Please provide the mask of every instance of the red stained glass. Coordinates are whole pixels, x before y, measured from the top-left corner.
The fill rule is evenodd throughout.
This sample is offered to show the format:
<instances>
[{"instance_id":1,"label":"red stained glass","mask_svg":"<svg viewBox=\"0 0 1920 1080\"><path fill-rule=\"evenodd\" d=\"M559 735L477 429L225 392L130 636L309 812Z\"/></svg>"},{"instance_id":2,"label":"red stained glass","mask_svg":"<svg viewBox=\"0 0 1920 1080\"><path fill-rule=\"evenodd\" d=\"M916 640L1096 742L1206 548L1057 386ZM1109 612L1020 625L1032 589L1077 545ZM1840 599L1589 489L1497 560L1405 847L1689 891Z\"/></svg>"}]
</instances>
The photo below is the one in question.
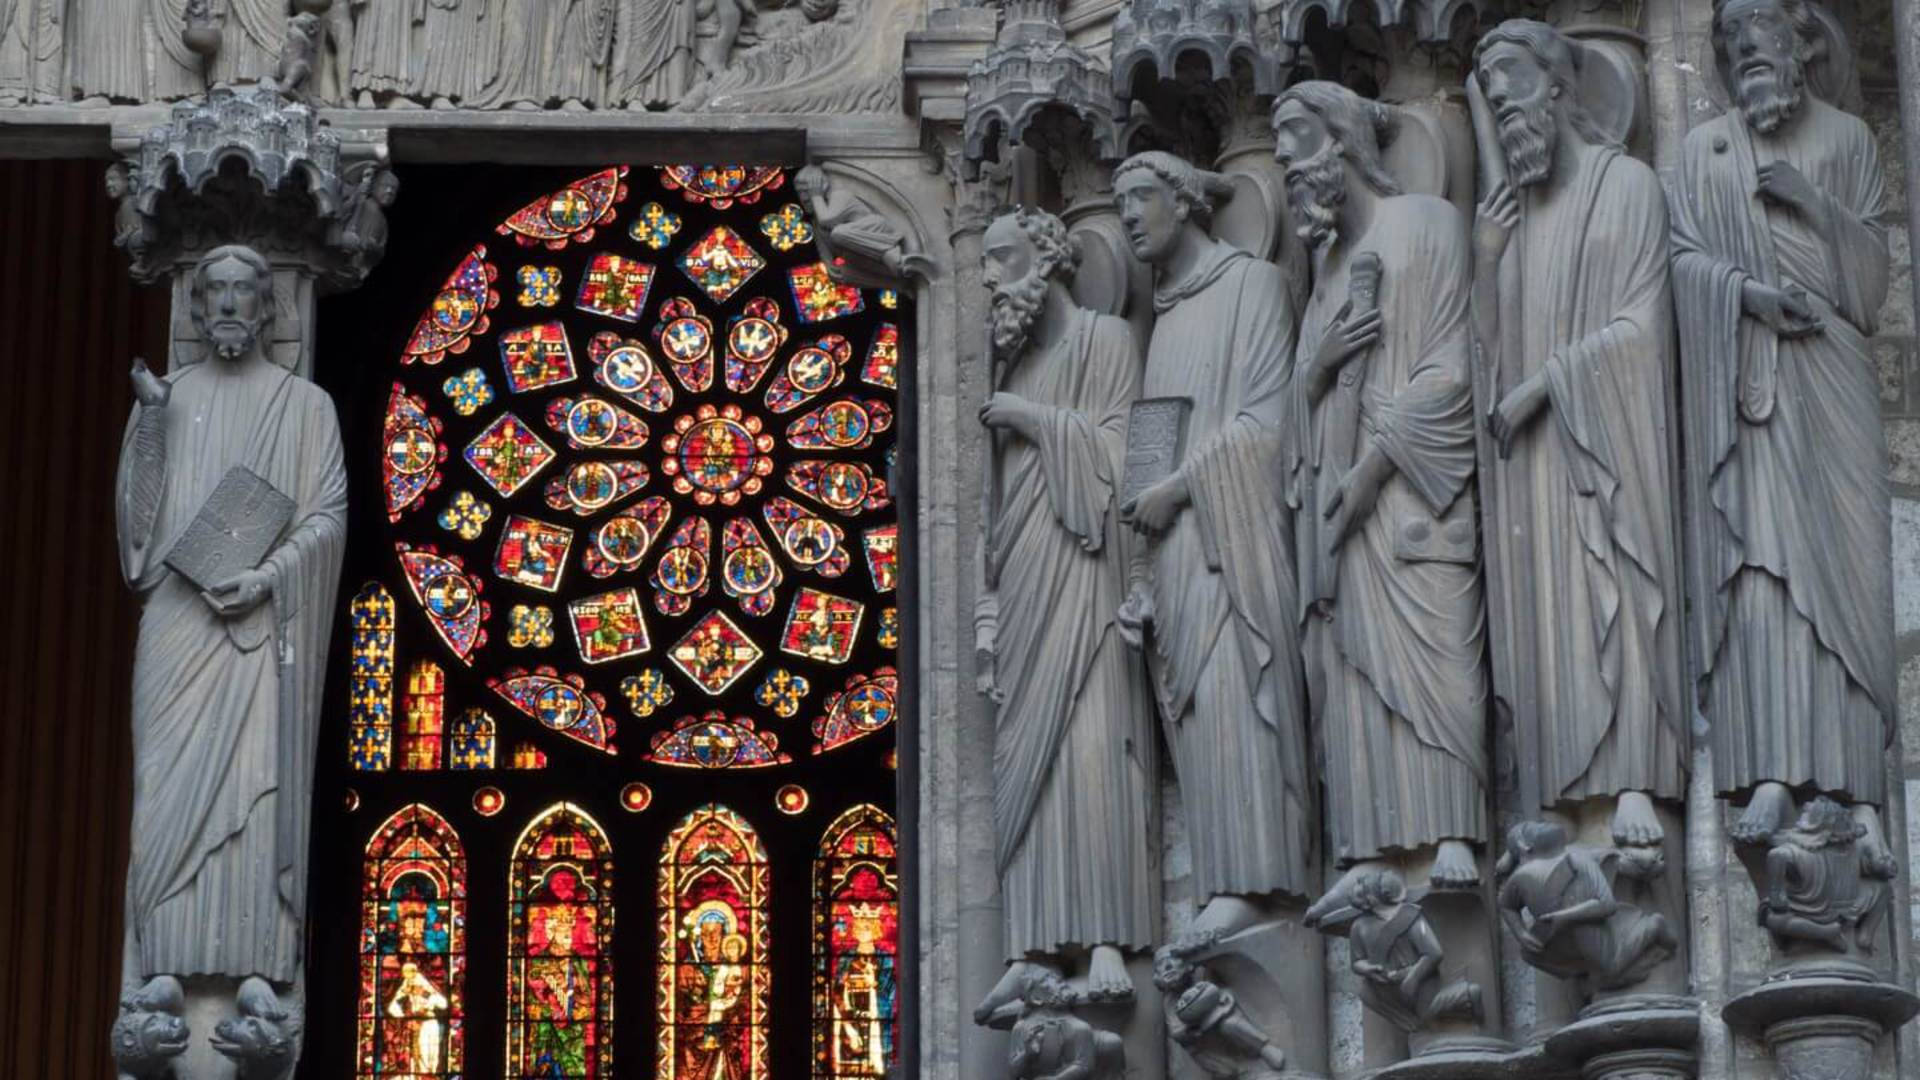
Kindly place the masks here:
<instances>
[{"instance_id":1,"label":"red stained glass","mask_svg":"<svg viewBox=\"0 0 1920 1080\"><path fill-rule=\"evenodd\" d=\"M751 519L735 518L724 526L722 538L723 557L721 583L727 595L736 599L744 613L751 615L765 615L774 608L774 588L780 584L782 576L778 561L766 544Z\"/></svg>"},{"instance_id":2,"label":"red stained glass","mask_svg":"<svg viewBox=\"0 0 1920 1080\"><path fill-rule=\"evenodd\" d=\"M762 650L725 614L714 611L709 613L669 650L669 660L688 678L710 695L720 695L762 658Z\"/></svg>"},{"instance_id":3,"label":"red stained glass","mask_svg":"<svg viewBox=\"0 0 1920 1080\"><path fill-rule=\"evenodd\" d=\"M614 1075L611 1028L614 1012L614 865L610 844L598 823L578 806L565 802L547 810L528 825L516 844L509 884L507 1075L516 1080L550 1080L554 1078L608 1080Z\"/></svg>"},{"instance_id":4,"label":"red stained glass","mask_svg":"<svg viewBox=\"0 0 1920 1080\"><path fill-rule=\"evenodd\" d=\"M842 317L863 311L865 306L861 290L855 286L839 284L833 280L825 263L817 262L789 270L788 276L795 307L802 322L815 323Z\"/></svg>"},{"instance_id":5,"label":"red stained glass","mask_svg":"<svg viewBox=\"0 0 1920 1080\"><path fill-rule=\"evenodd\" d=\"M582 277L575 304L580 310L627 322L638 321L645 304L655 272L654 265L610 253L595 254Z\"/></svg>"},{"instance_id":6,"label":"red stained glass","mask_svg":"<svg viewBox=\"0 0 1920 1080\"><path fill-rule=\"evenodd\" d=\"M780 643L781 651L806 659L833 664L844 664L850 656L864 609L860 602L808 588L801 588L793 602Z\"/></svg>"},{"instance_id":7,"label":"red stained glass","mask_svg":"<svg viewBox=\"0 0 1920 1080\"><path fill-rule=\"evenodd\" d=\"M653 735L648 761L661 765L709 769L748 769L788 763L791 757L778 751L778 738L773 733L757 731L752 720L742 717L729 720L723 712L713 711L702 716L683 718L672 731Z\"/></svg>"},{"instance_id":8,"label":"red stained glass","mask_svg":"<svg viewBox=\"0 0 1920 1080\"><path fill-rule=\"evenodd\" d=\"M389 521L398 521L405 512L417 506L426 492L438 487L441 480L440 464L447 458L447 449L440 439L443 423L428 413L424 398L407 393L404 384L396 382L392 387L383 428L382 471Z\"/></svg>"},{"instance_id":9,"label":"red stained glass","mask_svg":"<svg viewBox=\"0 0 1920 1080\"><path fill-rule=\"evenodd\" d=\"M544 726L586 745L612 753L615 723L607 712L605 697L585 689L584 679L577 675L561 676L554 668L544 666L530 671L510 668L502 678L488 679L488 686L519 711Z\"/></svg>"},{"instance_id":10,"label":"red stained glass","mask_svg":"<svg viewBox=\"0 0 1920 1080\"><path fill-rule=\"evenodd\" d=\"M729 324L727 343L726 385L731 392L742 394L750 392L759 382L788 338L789 331L781 323L778 305L763 297L756 297L746 302L742 313L733 317Z\"/></svg>"},{"instance_id":11,"label":"red stained glass","mask_svg":"<svg viewBox=\"0 0 1920 1080\"><path fill-rule=\"evenodd\" d=\"M463 353L469 346L472 337L486 333L489 328L488 312L498 305L500 298L493 285L498 275L497 269L485 261L485 246L475 246L454 270L419 321L402 353L401 363L438 364L446 355Z\"/></svg>"},{"instance_id":12,"label":"red stained glass","mask_svg":"<svg viewBox=\"0 0 1920 1080\"><path fill-rule=\"evenodd\" d=\"M716 304L723 304L767 264L764 260L739 233L723 225L716 226L680 256L679 265L688 278Z\"/></svg>"},{"instance_id":13,"label":"red stained glass","mask_svg":"<svg viewBox=\"0 0 1920 1080\"><path fill-rule=\"evenodd\" d=\"M569 613L578 650L583 661L591 665L646 653L651 646L639 596L634 588L625 588L570 601Z\"/></svg>"},{"instance_id":14,"label":"red stained glass","mask_svg":"<svg viewBox=\"0 0 1920 1080\"><path fill-rule=\"evenodd\" d=\"M658 876L659 950L657 1009L660 1033L655 1075L663 1080L765 1080L769 1076L768 1025L771 1003L768 855L757 833L745 819L724 805L709 804L686 816L669 836L662 852Z\"/></svg>"},{"instance_id":15,"label":"red stained glass","mask_svg":"<svg viewBox=\"0 0 1920 1080\"><path fill-rule=\"evenodd\" d=\"M789 445L800 450L832 450L863 449L872 444L875 435L890 430L893 423L892 407L881 400L845 398L828 403L801 416L789 424L786 433Z\"/></svg>"},{"instance_id":16,"label":"red stained glass","mask_svg":"<svg viewBox=\"0 0 1920 1080\"><path fill-rule=\"evenodd\" d=\"M650 579L655 589L654 602L656 609L667 615L680 615L690 610L693 600L708 593L712 542L711 527L703 518L693 517L682 521L672 536Z\"/></svg>"},{"instance_id":17,"label":"red stained glass","mask_svg":"<svg viewBox=\"0 0 1920 1080\"><path fill-rule=\"evenodd\" d=\"M699 314L694 304L685 298L676 297L663 303L652 332L655 342L671 366L680 384L691 392L698 393L709 389L713 379L713 325L711 320Z\"/></svg>"},{"instance_id":18,"label":"red stained glass","mask_svg":"<svg viewBox=\"0 0 1920 1080\"><path fill-rule=\"evenodd\" d=\"M476 576L468 572L459 556L441 556L432 547L412 548L401 542L397 547L400 565L413 597L427 615L436 632L454 655L466 663L471 663L474 651L485 644L488 635L482 625L490 613L490 605L480 598L483 586Z\"/></svg>"},{"instance_id":19,"label":"red stained glass","mask_svg":"<svg viewBox=\"0 0 1920 1080\"><path fill-rule=\"evenodd\" d=\"M845 367L852 355L851 344L841 335L829 334L794 352L770 385L765 396L766 406L775 413L786 413L805 404L821 393L841 383L845 377Z\"/></svg>"},{"instance_id":20,"label":"red stained glass","mask_svg":"<svg viewBox=\"0 0 1920 1080\"><path fill-rule=\"evenodd\" d=\"M898 568L898 525L885 525L866 531L863 538L868 567L875 591L881 593L892 592L896 588Z\"/></svg>"},{"instance_id":21,"label":"red stained glass","mask_svg":"<svg viewBox=\"0 0 1920 1080\"><path fill-rule=\"evenodd\" d=\"M586 243L594 237L596 227L613 222L619 204L627 195L627 186L622 182L628 171L624 165L597 172L530 203L512 215L496 229L502 235L511 235L523 246L543 245L552 250L564 249L570 242Z\"/></svg>"},{"instance_id":22,"label":"red stained glass","mask_svg":"<svg viewBox=\"0 0 1920 1080\"><path fill-rule=\"evenodd\" d=\"M479 475L502 497L509 497L554 459L555 453L532 429L511 413L503 413L467 445L463 456Z\"/></svg>"},{"instance_id":23,"label":"red stained glass","mask_svg":"<svg viewBox=\"0 0 1920 1080\"><path fill-rule=\"evenodd\" d=\"M894 721L897 715L898 673L893 667L881 667L870 675L857 675L849 678L843 690L829 696L825 703L825 713L812 723L812 732L818 741L811 752L818 754L835 749L883 729Z\"/></svg>"},{"instance_id":24,"label":"red stained glass","mask_svg":"<svg viewBox=\"0 0 1920 1080\"><path fill-rule=\"evenodd\" d=\"M408 673L404 717L400 740L401 768L409 770L436 770L441 767L445 704L445 676L441 668L429 660L417 660Z\"/></svg>"},{"instance_id":25,"label":"red stained glass","mask_svg":"<svg viewBox=\"0 0 1920 1080\"><path fill-rule=\"evenodd\" d=\"M466 893L466 860L456 832L440 815L418 802L403 807L379 827L365 848L361 892L360 980L356 1074L361 1077L455 1078L463 1074Z\"/></svg>"},{"instance_id":26,"label":"red stained glass","mask_svg":"<svg viewBox=\"0 0 1920 1080\"><path fill-rule=\"evenodd\" d=\"M695 413L677 418L673 432L662 439L661 447L665 454L661 471L674 478L675 491L691 495L699 505L736 504L742 496L759 492L762 478L772 472L773 437L762 432L760 417L746 415L739 406L731 403L722 406L702 405Z\"/></svg>"},{"instance_id":27,"label":"red stained glass","mask_svg":"<svg viewBox=\"0 0 1920 1080\"><path fill-rule=\"evenodd\" d=\"M839 577L850 566L850 557L845 548L845 535L841 527L807 510L792 500L776 496L767 500L763 513L774 535L790 559L804 568L813 570L828 578Z\"/></svg>"},{"instance_id":28,"label":"red stained glass","mask_svg":"<svg viewBox=\"0 0 1920 1080\"><path fill-rule=\"evenodd\" d=\"M635 568L641 563L656 537L663 531L671 513L670 505L664 497L654 496L644 499L597 527L590 533L582 564L595 578L605 578L621 571Z\"/></svg>"},{"instance_id":29,"label":"red stained glass","mask_svg":"<svg viewBox=\"0 0 1920 1080\"><path fill-rule=\"evenodd\" d=\"M562 476L549 480L545 488L545 498L548 506L555 510L570 511L579 516L591 516L634 493L648 482L649 474L645 464L623 460L591 460L576 463Z\"/></svg>"},{"instance_id":30,"label":"red stained glass","mask_svg":"<svg viewBox=\"0 0 1920 1080\"><path fill-rule=\"evenodd\" d=\"M504 580L548 592L557 591L573 539L573 530L519 515L512 515L508 519L496 551L494 570Z\"/></svg>"},{"instance_id":31,"label":"red stained glass","mask_svg":"<svg viewBox=\"0 0 1920 1080\"><path fill-rule=\"evenodd\" d=\"M863 803L844 812L825 832L814 865L813 1020L813 1077L817 1080L846 1080L885 1076L898 1060L898 952L900 907L894 821L879 807Z\"/></svg>"},{"instance_id":32,"label":"red stained glass","mask_svg":"<svg viewBox=\"0 0 1920 1080\"><path fill-rule=\"evenodd\" d=\"M897 387L898 359L898 327L890 323L883 323L877 329L871 343L860 377L863 382L890 390Z\"/></svg>"},{"instance_id":33,"label":"red stained glass","mask_svg":"<svg viewBox=\"0 0 1920 1080\"><path fill-rule=\"evenodd\" d=\"M708 203L716 209L727 209L737 201L748 204L758 201L764 192L780 189L785 181L784 171L776 166L720 165L670 165L661 167L661 184L671 190L679 190L689 203Z\"/></svg>"},{"instance_id":34,"label":"red stained glass","mask_svg":"<svg viewBox=\"0 0 1920 1080\"><path fill-rule=\"evenodd\" d=\"M580 398L560 397L550 403L546 414L549 427L564 437L569 449L636 450L645 447L649 438L649 428L639 417L621 406L589 394Z\"/></svg>"},{"instance_id":35,"label":"red stained glass","mask_svg":"<svg viewBox=\"0 0 1920 1080\"><path fill-rule=\"evenodd\" d=\"M864 463L835 460L808 459L795 462L788 466L786 477L789 487L842 514L850 516L885 508L891 501L887 484Z\"/></svg>"},{"instance_id":36,"label":"red stained glass","mask_svg":"<svg viewBox=\"0 0 1920 1080\"><path fill-rule=\"evenodd\" d=\"M576 377L576 370L565 326L557 321L505 331L500 337L500 351L508 389L514 393L524 393L571 381Z\"/></svg>"},{"instance_id":37,"label":"red stained glass","mask_svg":"<svg viewBox=\"0 0 1920 1080\"><path fill-rule=\"evenodd\" d=\"M671 407L674 397L672 387L654 362L653 357L640 343L609 332L600 332L589 341L589 356L594 368L594 380L636 405L651 412L661 412Z\"/></svg>"}]
</instances>

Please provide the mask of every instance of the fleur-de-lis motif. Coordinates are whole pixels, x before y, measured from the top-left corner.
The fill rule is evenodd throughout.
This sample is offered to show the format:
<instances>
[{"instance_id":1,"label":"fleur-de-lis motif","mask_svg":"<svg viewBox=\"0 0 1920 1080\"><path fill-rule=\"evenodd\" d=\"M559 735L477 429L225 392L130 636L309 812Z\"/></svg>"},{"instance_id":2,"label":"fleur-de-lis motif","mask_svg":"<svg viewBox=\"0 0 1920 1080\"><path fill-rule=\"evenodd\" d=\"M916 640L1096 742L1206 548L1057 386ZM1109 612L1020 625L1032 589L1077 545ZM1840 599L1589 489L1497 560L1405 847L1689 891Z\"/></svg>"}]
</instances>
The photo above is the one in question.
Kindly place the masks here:
<instances>
[{"instance_id":1,"label":"fleur-de-lis motif","mask_svg":"<svg viewBox=\"0 0 1920 1080\"><path fill-rule=\"evenodd\" d=\"M789 718L797 714L804 698L810 690L810 684L807 679L783 669L776 669L765 678L756 691L756 700L762 706L769 709L782 718Z\"/></svg>"},{"instance_id":2,"label":"fleur-de-lis motif","mask_svg":"<svg viewBox=\"0 0 1920 1080\"><path fill-rule=\"evenodd\" d=\"M484 371L476 367L447 378L442 385L443 391L451 400L455 411L463 416L470 416L494 400L494 392Z\"/></svg>"},{"instance_id":3,"label":"fleur-de-lis motif","mask_svg":"<svg viewBox=\"0 0 1920 1080\"><path fill-rule=\"evenodd\" d=\"M554 639L552 609L542 605L516 605L509 611L509 624L508 643L515 648L544 648L552 645Z\"/></svg>"},{"instance_id":4,"label":"fleur-de-lis motif","mask_svg":"<svg viewBox=\"0 0 1920 1080\"><path fill-rule=\"evenodd\" d=\"M657 202L649 202L642 206L639 213L629 227L629 233L632 238L655 250L664 249L680 229L682 224L681 218Z\"/></svg>"},{"instance_id":5,"label":"fleur-de-lis motif","mask_svg":"<svg viewBox=\"0 0 1920 1080\"><path fill-rule=\"evenodd\" d=\"M491 506L463 489L455 493L447 506L438 517L439 526L467 540L478 539L492 512Z\"/></svg>"},{"instance_id":6,"label":"fleur-de-lis motif","mask_svg":"<svg viewBox=\"0 0 1920 1080\"><path fill-rule=\"evenodd\" d=\"M760 222L760 230L778 250L784 252L812 240L812 228L798 204L788 203L777 212L763 216Z\"/></svg>"},{"instance_id":7,"label":"fleur-de-lis motif","mask_svg":"<svg viewBox=\"0 0 1920 1080\"><path fill-rule=\"evenodd\" d=\"M670 704L674 697L672 688L664 672L656 668L648 668L636 675L628 677L621 682L621 689L635 715L643 718Z\"/></svg>"}]
</instances>

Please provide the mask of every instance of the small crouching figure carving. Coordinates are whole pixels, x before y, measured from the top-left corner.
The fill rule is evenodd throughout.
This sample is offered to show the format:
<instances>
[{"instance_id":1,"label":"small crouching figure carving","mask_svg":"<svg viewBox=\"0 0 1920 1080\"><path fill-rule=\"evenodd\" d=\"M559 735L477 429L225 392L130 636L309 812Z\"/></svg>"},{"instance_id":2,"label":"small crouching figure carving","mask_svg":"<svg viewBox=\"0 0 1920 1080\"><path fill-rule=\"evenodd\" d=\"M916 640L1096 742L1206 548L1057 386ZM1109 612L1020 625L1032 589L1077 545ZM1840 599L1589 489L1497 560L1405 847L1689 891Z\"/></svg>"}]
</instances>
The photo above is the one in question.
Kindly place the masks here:
<instances>
[{"instance_id":1,"label":"small crouching figure carving","mask_svg":"<svg viewBox=\"0 0 1920 1080\"><path fill-rule=\"evenodd\" d=\"M1233 994L1210 979L1207 972L1193 958L1193 945L1175 944L1162 947L1155 953L1153 982L1163 996L1169 1033L1209 1076L1229 1080L1278 1080L1286 1064L1286 1054L1242 1012Z\"/></svg>"},{"instance_id":2,"label":"small crouching figure carving","mask_svg":"<svg viewBox=\"0 0 1920 1080\"><path fill-rule=\"evenodd\" d=\"M1891 859L1868 852L1860 842L1868 830L1849 809L1822 795L1802 806L1795 824L1774 834L1768 853L1760 920L1783 949L1804 941L1838 952L1873 952L1872 939L1887 911L1891 881L1898 869Z\"/></svg>"},{"instance_id":3,"label":"small crouching figure carving","mask_svg":"<svg viewBox=\"0 0 1920 1080\"><path fill-rule=\"evenodd\" d=\"M1098 1029L1071 1011L1078 998L1061 974L1037 965L1029 967L1022 993L1023 1010L1012 1028L1008 1075L1014 1080L1119 1080L1124 1074L1124 1049L1120 1035Z\"/></svg>"},{"instance_id":4,"label":"small crouching figure carving","mask_svg":"<svg viewBox=\"0 0 1920 1080\"><path fill-rule=\"evenodd\" d=\"M1498 902L1503 921L1519 943L1523 958L1531 966L1561 978L1576 980L1587 993L1618 990L1641 983L1656 966L1676 953L1679 941L1664 916L1616 899L1613 879L1621 872L1622 854L1613 850L1599 851L1567 843L1566 829L1548 822L1522 822L1509 829L1507 848L1495 872L1503 879Z\"/></svg>"},{"instance_id":5,"label":"small crouching figure carving","mask_svg":"<svg viewBox=\"0 0 1920 1080\"><path fill-rule=\"evenodd\" d=\"M119 1080L169 1080L174 1059L187 1049L190 1032L183 1017L184 997L182 985L175 977L162 975L154 978L121 1001L119 1015L111 1030L111 1046Z\"/></svg>"}]
</instances>

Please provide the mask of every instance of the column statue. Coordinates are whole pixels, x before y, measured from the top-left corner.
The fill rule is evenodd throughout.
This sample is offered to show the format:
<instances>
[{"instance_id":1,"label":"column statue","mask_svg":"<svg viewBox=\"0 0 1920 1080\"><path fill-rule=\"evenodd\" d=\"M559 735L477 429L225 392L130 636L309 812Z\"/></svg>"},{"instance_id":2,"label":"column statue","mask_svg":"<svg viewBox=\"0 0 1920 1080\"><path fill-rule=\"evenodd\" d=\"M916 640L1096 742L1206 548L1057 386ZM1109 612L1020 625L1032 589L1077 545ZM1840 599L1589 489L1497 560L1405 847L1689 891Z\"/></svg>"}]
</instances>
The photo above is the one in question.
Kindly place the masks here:
<instances>
[{"instance_id":1,"label":"column statue","mask_svg":"<svg viewBox=\"0 0 1920 1080\"><path fill-rule=\"evenodd\" d=\"M1441 197L1403 193L1380 153L1391 113L1336 83L1309 80L1283 92L1272 111L1277 150L1299 236L1313 250L1317 272L1299 329L1291 433L1296 441L1288 476L1296 511L1301 623L1312 710L1325 756L1326 809L1334 863L1348 874L1308 911L1307 923L1341 934L1378 904L1350 894L1358 881L1392 869L1412 878L1420 891L1474 890L1483 878L1473 845L1486 842L1489 828L1484 620L1477 555L1473 401L1469 362L1469 254L1465 217ZM1492 953L1488 907L1469 896L1457 930L1453 968ZM1425 1041L1431 1020L1472 1031L1485 1016L1435 1015L1402 1008L1388 1011ZM1498 969L1487 961L1471 983L1495 984ZM1420 906L1406 905L1409 927ZM1443 942L1428 930L1436 954Z\"/></svg>"},{"instance_id":2,"label":"column statue","mask_svg":"<svg viewBox=\"0 0 1920 1080\"><path fill-rule=\"evenodd\" d=\"M1894 733L1895 685L1889 461L1879 418L1879 377L1866 347L1891 280L1884 217L1890 210L1874 138L1866 124L1810 92L1809 64L1815 27L1807 6L1792 0L1734 0L1715 6L1714 39L1735 108L1693 130L1684 143L1673 201L1673 269L1680 324L1694 550L1693 641L1719 793L1747 806L1731 833L1739 844L1764 845L1796 816L1790 789L1810 788L1857 806L1869 851L1886 854L1874 807L1884 802L1883 761Z\"/></svg>"},{"instance_id":3,"label":"column statue","mask_svg":"<svg viewBox=\"0 0 1920 1080\"><path fill-rule=\"evenodd\" d=\"M1033 964L1084 971L1089 1002L1128 1002L1135 997L1124 954L1151 949L1160 920L1156 778L1151 705L1135 656L1121 638L1115 617L1127 589L1130 543L1115 509L1128 414L1140 384L1138 350L1127 322L1076 306L1068 290L1078 259L1062 221L1049 213L1022 209L995 219L984 235L984 282L992 293L991 328L999 378L980 418L993 434L983 607L993 615L982 623L983 684L996 706L994 773L997 862L1007 920L1008 974L975 1014L982 1023L1017 1015L1021 989Z\"/></svg>"},{"instance_id":4,"label":"column statue","mask_svg":"<svg viewBox=\"0 0 1920 1080\"><path fill-rule=\"evenodd\" d=\"M1488 418L1490 444L1483 449L1482 477L1495 695L1513 729L1522 797L1550 810L1593 800L1610 809L1615 843L1650 845L1666 838L1653 801L1683 798L1688 710L1682 693L1679 578L1672 506L1671 425L1672 332L1664 196L1654 171L1626 154L1589 113L1579 94L1579 45L1544 23L1512 19L1480 38L1469 88L1483 160L1492 180L1474 222L1474 320L1484 358L1480 408Z\"/></svg>"},{"instance_id":5,"label":"column statue","mask_svg":"<svg viewBox=\"0 0 1920 1080\"><path fill-rule=\"evenodd\" d=\"M205 359L159 377L137 361L133 376L136 400L119 464L116 504L123 575L142 598L132 697L135 805L128 882L123 980L131 1002L167 1000L171 977L214 976L237 998L241 1015L216 1037L215 1047L234 1055L277 1055L278 1036L297 1031L303 960L310 785L329 633L344 542L347 481L332 400L319 388L269 359L264 347L274 311L271 269L251 247L214 248L199 260L191 280L191 318L206 348ZM209 525L239 532L258 527L266 553L256 566L221 569L191 537ZM292 504L280 529L259 508L280 498ZM245 503L228 498L237 477L252 491Z\"/></svg>"}]
</instances>

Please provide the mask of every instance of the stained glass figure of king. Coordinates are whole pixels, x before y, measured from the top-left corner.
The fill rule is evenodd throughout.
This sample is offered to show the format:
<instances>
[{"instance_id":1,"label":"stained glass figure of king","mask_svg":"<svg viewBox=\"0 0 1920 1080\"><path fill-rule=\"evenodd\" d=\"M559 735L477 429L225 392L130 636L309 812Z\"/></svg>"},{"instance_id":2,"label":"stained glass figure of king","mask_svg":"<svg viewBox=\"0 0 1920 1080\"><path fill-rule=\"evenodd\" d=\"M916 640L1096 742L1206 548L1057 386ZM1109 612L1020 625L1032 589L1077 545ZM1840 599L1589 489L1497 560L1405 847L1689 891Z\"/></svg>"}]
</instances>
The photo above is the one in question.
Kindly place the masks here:
<instances>
[{"instance_id":1,"label":"stained glass figure of king","mask_svg":"<svg viewBox=\"0 0 1920 1080\"><path fill-rule=\"evenodd\" d=\"M1308 785L1291 518L1279 494L1282 428L1290 394L1295 320L1283 271L1211 237L1206 231L1225 182L1170 154L1150 150L1123 161L1113 177L1117 208L1134 254L1154 267L1156 321L1144 374L1145 398L1191 398L1184 452L1177 468L1121 507L1135 529L1150 539L1145 579L1132 587L1120 620L1130 637L1143 641L1181 791L1192 854L1194 891L1204 904L1188 940L1219 939L1263 921L1275 894L1301 899L1313 890L1315 820Z\"/></svg>"},{"instance_id":2,"label":"stained glass figure of king","mask_svg":"<svg viewBox=\"0 0 1920 1080\"><path fill-rule=\"evenodd\" d=\"M337 418L330 398L312 383L269 359L266 336L274 316L271 268L259 252L229 245L208 252L192 271L191 318L204 346L205 358L159 377L137 361L132 376L136 400L123 445L115 494L123 576L142 599L131 702L135 786L122 982L130 987L163 974L266 978L282 996L299 993L314 741L345 529L347 487ZM295 504L291 517L258 565L197 586L167 564L177 542L235 466L244 466Z\"/></svg>"},{"instance_id":3,"label":"stained glass figure of king","mask_svg":"<svg viewBox=\"0 0 1920 1080\"><path fill-rule=\"evenodd\" d=\"M1888 451L1880 422L1880 377L1867 347L1892 278L1884 218L1890 206L1873 135L1865 123L1822 99L1824 67L1845 44L1827 37L1815 11L1801 0L1726 0L1714 4L1713 43L1734 108L1694 129L1685 140L1672 199L1673 288L1679 320L1693 543L1690 570L1699 704L1710 728L1716 785L1721 795L1748 804L1730 833L1737 842L1759 845L1794 821L1792 792L1811 789L1856 805L1875 853L1886 850L1872 806L1884 801L1884 758L1893 734L1896 682Z\"/></svg>"}]
</instances>

